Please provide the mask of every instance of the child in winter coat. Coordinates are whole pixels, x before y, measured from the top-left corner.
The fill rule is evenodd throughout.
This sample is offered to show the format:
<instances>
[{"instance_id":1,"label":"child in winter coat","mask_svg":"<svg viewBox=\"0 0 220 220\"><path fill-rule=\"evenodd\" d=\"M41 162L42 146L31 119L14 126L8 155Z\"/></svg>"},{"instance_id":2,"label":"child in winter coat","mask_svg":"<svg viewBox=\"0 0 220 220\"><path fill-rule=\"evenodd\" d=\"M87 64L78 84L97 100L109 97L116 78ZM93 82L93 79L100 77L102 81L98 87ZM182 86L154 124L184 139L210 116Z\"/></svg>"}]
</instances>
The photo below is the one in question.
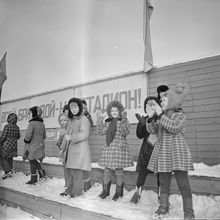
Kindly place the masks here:
<instances>
[{"instance_id":1,"label":"child in winter coat","mask_svg":"<svg viewBox=\"0 0 220 220\"><path fill-rule=\"evenodd\" d=\"M155 101L155 109L147 105L147 112L149 117L147 121L147 130L151 133L157 131L158 135L158 139L154 148L148 167L148 169L154 172L159 172L161 187L160 204L155 213L155 217L162 217L167 215L169 211L168 201L170 193L170 184L172 172L173 172L183 199L184 220L195 219L192 200L192 195L188 175L188 171L194 169L193 166L192 158L189 147L184 137L185 127L185 115L182 109L180 108L187 93L187 84L179 83L173 88L168 90L168 91L161 95L162 99L161 107ZM153 116L156 112L158 118L156 122L153 120Z\"/></svg>"},{"instance_id":2,"label":"child in winter coat","mask_svg":"<svg viewBox=\"0 0 220 220\"><path fill-rule=\"evenodd\" d=\"M24 141L26 145L25 146L24 150L23 159L24 160L28 159L30 164L31 178L32 179L25 184L33 184L37 183L38 179L38 175L39 173L39 179L40 181L45 179L46 177L45 172L42 168L41 163L43 159L45 156L45 145L44 141L46 138L46 130L41 116L42 114L42 109L38 106L34 106L29 109L30 115L31 113L31 118L29 121L28 127L25 133ZM36 171L39 171L37 175Z\"/></svg>"},{"instance_id":3,"label":"child in winter coat","mask_svg":"<svg viewBox=\"0 0 220 220\"><path fill-rule=\"evenodd\" d=\"M68 111L68 115L69 121L67 129L67 134L65 135L61 145L61 153L66 151L65 158L64 156L65 165L67 169L68 177L67 187L65 191L59 195L64 196L70 195L70 197L76 197L82 195L84 186L83 181L83 171L91 171L91 159L89 150L89 146L88 142L90 127L88 119L83 114L83 108L82 104L81 99L77 98L71 98L68 103L69 110Z\"/></svg>"},{"instance_id":4,"label":"child in winter coat","mask_svg":"<svg viewBox=\"0 0 220 220\"><path fill-rule=\"evenodd\" d=\"M143 139L143 140L139 153L138 159L137 161L136 172L138 172L138 176L136 184L136 190L130 201L131 202L136 204L140 199L142 191L142 188L145 182L147 175L153 172L148 169L147 168L153 149L157 139L157 134L151 134L147 131L146 126L146 121L148 117L149 116L142 116L142 117L138 114L136 114L137 120L138 118L138 123L136 129L136 135L139 139ZM146 105L153 102L151 101L153 100L159 104L159 100L154 96L149 96L145 99L144 104L144 110L146 114Z\"/></svg>"},{"instance_id":5,"label":"child in winter coat","mask_svg":"<svg viewBox=\"0 0 220 220\"><path fill-rule=\"evenodd\" d=\"M58 118L58 121L61 127L57 130L57 146L60 151L61 149L61 145L65 135L67 132L67 128L69 119L66 113L61 113ZM63 158L60 159L62 160L64 167L64 172L65 186L67 186L68 177L67 173L68 174L66 167L65 169L65 164L63 160Z\"/></svg>"},{"instance_id":6,"label":"child in winter coat","mask_svg":"<svg viewBox=\"0 0 220 220\"><path fill-rule=\"evenodd\" d=\"M5 125L1 134L0 139L0 154L1 164L3 169L5 173L2 178L3 179L4 179L11 176L13 172L13 157L16 157L17 155L17 141L20 137L20 132L19 128L16 123L17 123L17 115L14 113L12 113L8 115L7 120L8 124Z\"/></svg>"},{"instance_id":7,"label":"child in winter coat","mask_svg":"<svg viewBox=\"0 0 220 220\"><path fill-rule=\"evenodd\" d=\"M106 143L103 150L99 164L100 166L105 167L104 173L103 188L102 193L98 196L102 199L106 198L110 193L111 179L112 172L115 171L116 177L116 191L112 199L115 201L119 198L123 196L124 185L123 176L123 168L133 166L133 162L129 153L129 148L127 140L127 136L129 133L129 123L127 119L127 114L124 110L123 105L118 101L113 101L108 104L107 109L107 113L109 118L105 120L105 123L103 123L104 117L101 112L102 111L97 111L97 131L99 135L106 135Z\"/></svg>"}]
</instances>

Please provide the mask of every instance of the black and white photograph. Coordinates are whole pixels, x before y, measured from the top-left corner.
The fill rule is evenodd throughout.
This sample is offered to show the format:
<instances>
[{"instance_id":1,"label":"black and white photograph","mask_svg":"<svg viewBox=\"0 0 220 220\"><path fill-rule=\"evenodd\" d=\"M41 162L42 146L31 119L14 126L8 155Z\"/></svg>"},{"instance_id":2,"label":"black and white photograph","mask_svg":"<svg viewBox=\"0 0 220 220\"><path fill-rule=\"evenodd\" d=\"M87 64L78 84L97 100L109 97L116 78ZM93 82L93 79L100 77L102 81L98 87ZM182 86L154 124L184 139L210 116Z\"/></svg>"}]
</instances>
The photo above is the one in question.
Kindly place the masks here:
<instances>
[{"instance_id":1,"label":"black and white photograph","mask_svg":"<svg viewBox=\"0 0 220 220\"><path fill-rule=\"evenodd\" d=\"M220 35L219 23L220 17L220 0L28 0L0 0L0 220L118 220L220 220Z\"/></svg>"}]
</instances>

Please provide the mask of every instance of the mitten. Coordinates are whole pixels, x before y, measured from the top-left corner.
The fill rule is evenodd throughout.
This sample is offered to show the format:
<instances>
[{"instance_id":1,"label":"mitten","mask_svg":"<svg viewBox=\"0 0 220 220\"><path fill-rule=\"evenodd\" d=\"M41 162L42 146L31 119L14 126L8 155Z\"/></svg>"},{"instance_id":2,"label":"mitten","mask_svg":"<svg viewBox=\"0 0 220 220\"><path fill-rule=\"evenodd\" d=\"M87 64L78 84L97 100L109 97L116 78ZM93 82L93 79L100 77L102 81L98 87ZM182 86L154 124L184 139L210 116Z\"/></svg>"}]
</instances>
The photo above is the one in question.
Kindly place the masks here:
<instances>
[{"instance_id":1,"label":"mitten","mask_svg":"<svg viewBox=\"0 0 220 220\"><path fill-rule=\"evenodd\" d=\"M40 163L42 163L44 156L41 157L37 159Z\"/></svg>"},{"instance_id":2,"label":"mitten","mask_svg":"<svg viewBox=\"0 0 220 220\"><path fill-rule=\"evenodd\" d=\"M23 156L23 161L24 161L28 158L29 152L26 150Z\"/></svg>"},{"instance_id":3,"label":"mitten","mask_svg":"<svg viewBox=\"0 0 220 220\"><path fill-rule=\"evenodd\" d=\"M125 122L127 119L127 112L126 111L122 111L121 115L122 117L122 122Z\"/></svg>"},{"instance_id":4,"label":"mitten","mask_svg":"<svg viewBox=\"0 0 220 220\"><path fill-rule=\"evenodd\" d=\"M146 120L145 117L140 115L141 114L136 113L135 115L137 119L141 125L145 125L146 124Z\"/></svg>"}]
</instances>

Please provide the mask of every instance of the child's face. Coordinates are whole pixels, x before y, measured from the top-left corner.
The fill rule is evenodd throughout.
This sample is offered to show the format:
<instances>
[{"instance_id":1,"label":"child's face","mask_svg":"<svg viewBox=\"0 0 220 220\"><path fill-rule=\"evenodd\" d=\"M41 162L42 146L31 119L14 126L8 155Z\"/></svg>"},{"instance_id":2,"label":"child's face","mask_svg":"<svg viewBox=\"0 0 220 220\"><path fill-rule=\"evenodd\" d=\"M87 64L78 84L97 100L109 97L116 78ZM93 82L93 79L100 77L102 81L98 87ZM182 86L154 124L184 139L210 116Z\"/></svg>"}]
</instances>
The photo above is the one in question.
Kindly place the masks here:
<instances>
[{"instance_id":1,"label":"child's face","mask_svg":"<svg viewBox=\"0 0 220 220\"><path fill-rule=\"evenodd\" d=\"M162 93L161 94L161 106L163 110L165 110L167 106L168 102L168 93L166 92Z\"/></svg>"},{"instance_id":2,"label":"child's face","mask_svg":"<svg viewBox=\"0 0 220 220\"><path fill-rule=\"evenodd\" d=\"M119 116L119 112L117 108L116 107L112 107L111 110L111 115L113 118L117 118Z\"/></svg>"},{"instance_id":3,"label":"child's face","mask_svg":"<svg viewBox=\"0 0 220 220\"><path fill-rule=\"evenodd\" d=\"M72 102L71 104L70 102L69 108L70 106L70 110L73 115L77 115L79 111L79 107L77 103L76 102Z\"/></svg>"},{"instance_id":4,"label":"child's face","mask_svg":"<svg viewBox=\"0 0 220 220\"><path fill-rule=\"evenodd\" d=\"M61 127L67 127L68 122L68 118L64 115L63 114L60 118L60 123Z\"/></svg>"}]
</instances>

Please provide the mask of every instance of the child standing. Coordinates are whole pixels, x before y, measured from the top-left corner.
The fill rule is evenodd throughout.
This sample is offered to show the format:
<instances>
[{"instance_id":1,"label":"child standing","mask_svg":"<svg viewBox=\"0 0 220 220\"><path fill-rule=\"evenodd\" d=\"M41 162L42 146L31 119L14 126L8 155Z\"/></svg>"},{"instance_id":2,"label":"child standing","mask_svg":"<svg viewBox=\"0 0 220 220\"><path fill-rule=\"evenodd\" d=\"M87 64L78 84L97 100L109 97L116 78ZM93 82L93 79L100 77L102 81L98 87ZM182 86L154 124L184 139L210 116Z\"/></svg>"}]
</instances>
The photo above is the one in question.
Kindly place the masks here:
<instances>
[{"instance_id":1,"label":"child standing","mask_svg":"<svg viewBox=\"0 0 220 220\"><path fill-rule=\"evenodd\" d=\"M17 115L14 113L12 113L8 115L7 120L8 124L5 125L1 135L0 138L0 150L1 164L3 169L5 173L2 178L2 179L6 179L6 178L11 176L13 171L13 157L16 157L17 155L17 141L20 137L20 132L19 128L16 123L17 123Z\"/></svg>"},{"instance_id":2,"label":"child standing","mask_svg":"<svg viewBox=\"0 0 220 220\"><path fill-rule=\"evenodd\" d=\"M112 172L115 171L116 177L116 191L112 199L115 201L119 198L123 196L124 185L123 176L123 168L133 166L133 162L129 153L129 148L127 140L127 136L129 133L129 123L127 119L127 114L124 110L123 105L118 101L113 101L108 104L107 109L107 113L109 118L105 120L105 123L102 122L104 118L101 111L97 111L97 130L98 134L102 135L106 135L106 143L103 150L99 164L101 166L105 167L104 173L103 188L102 193L98 196L102 199L106 198L110 194L111 178Z\"/></svg>"},{"instance_id":3,"label":"child standing","mask_svg":"<svg viewBox=\"0 0 220 220\"><path fill-rule=\"evenodd\" d=\"M61 150L62 152L66 151L66 155L64 159L67 170L68 176L67 189L62 193L60 193L61 196L65 196L70 195L70 197L74 197L82 195L84 186L83 181L83 170L87 171L91 171L91 160L88 141L90 127L88 119L83 114L83 108L82 104L81 99L77 98L71 98L68 103L69 110L68 111L68 115L69 121L67 129L67 133L64 138L61 145Z\"/></svg>"},{"instance_id":4,"label":"child standing","mask_svg":"<svg viewBox=\"0 0 220 220\"><path fill-rule=\"evenodd\" d=\"M136 183L136 190L130 201L131 202L136 204L140 199L142 191L142 188L145 182L147 175L153 173L153 172L148 169L147 168L153 149L157 139L157 135L155 134L151 134L147 131L146 126L146 121L148 117L149 116L142 116L142 117L138 114L136 114L137 120L138 118L138 123L136 129L136 135L139 139L143 139L143 140L139 153L138 159L137 161L136 172L138 172L138 177ZM147 104L152 103L152 99L153 100L159 104L159 100L154 96L150 96L145 99L144 104L144 110L146 114L146 108Z\"/></svg>"},{"instance_id":5,"label":"child standing","mask_svg":"<svg viewBox=\"0 0 220 220\"><path fill-rule=\"evenodd\" d=\"M67 114L65 113L61 113L58 118L58 121L60 125L60 127L57 131L57 146L60 151L61 149L61 145L65 135L67 133L68 119L69 121ZM64 176L65 182L65 186L67 186L68 177L68 173L66 167L65 169L65 165L64 161L62 161L64 166L63 165L64 171Z\"/></svg>"},{"instance_id":6,"label":"child standing","mask_svg":"<svg viewBox=\"0 0 220 220\"><path fill-rule=\"evenodd\" d=\"M37 170L39 174L39 180L42 180L46 178L45 171L42 169L41 164L42 161L45 156L45 146L44 141L46 138L46 131L44 123L42 117L42 109L38 106L34 106L29 109L29 111L31 115L31 119L29 120L29 124L27 129L25 133L24 141L26 145L25 146L24 152L23 159L24 160L28 159L30 164L31 178L32 179L25 184L32 184L30 185L37 183L38 179L38 176L36 172Z\"/></svg>"},{"instance_id":7,"label":"child standing","mask_svg":"<svg viewBox=\"0 0 220 220\"><path fill-rule=\"evenodd\" d=\"M147 121L147 130L150 132L158 131L158 139L153 151L148 167L148 168L154 172L159 172L161 188L160 203L159 207L155 213L155 217L162 217L168 214L169 210L168 200L170 193L170 184L172 172L173 172L183 199L184 220L195 219L192 200L192 195L187 171L195 169L193 167L192 158L189 147L184 137L185 127L185 115L180 107L182 104L187 93L187 85L179 82L173 89L169 89L168 91L161 94L162 100L162 109L155 101L155 108L153 109L147 105L147 111L149 118ZM156 112L158 118L156 122L153 120L153 116Z\"/></svg>"}]
</instances>

